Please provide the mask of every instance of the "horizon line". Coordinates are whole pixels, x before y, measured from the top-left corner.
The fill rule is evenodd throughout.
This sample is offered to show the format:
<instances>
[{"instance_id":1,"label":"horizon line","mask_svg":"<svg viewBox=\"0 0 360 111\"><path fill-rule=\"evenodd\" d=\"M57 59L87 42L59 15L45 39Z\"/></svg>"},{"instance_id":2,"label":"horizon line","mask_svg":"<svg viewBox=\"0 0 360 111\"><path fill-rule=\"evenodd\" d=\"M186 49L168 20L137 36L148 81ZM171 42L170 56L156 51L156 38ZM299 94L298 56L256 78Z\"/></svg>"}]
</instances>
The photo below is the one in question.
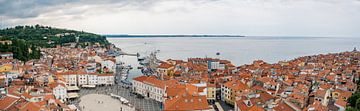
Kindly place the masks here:
<instances>
[{"instance_id":1,"label":"horizon line","mask_svg":"<svg viewBox=\"0 0 360 111\"><path fill-rule=\"evenodd\" d=\"M284 37L301 38L337 38L358 38L360 37L350 36L313 36L303 35L305 36L299 35L289 35L291 36L285 35L248 35L230 34L98 34L100 35L108 37Z\"/></svg>"}]
</instances>

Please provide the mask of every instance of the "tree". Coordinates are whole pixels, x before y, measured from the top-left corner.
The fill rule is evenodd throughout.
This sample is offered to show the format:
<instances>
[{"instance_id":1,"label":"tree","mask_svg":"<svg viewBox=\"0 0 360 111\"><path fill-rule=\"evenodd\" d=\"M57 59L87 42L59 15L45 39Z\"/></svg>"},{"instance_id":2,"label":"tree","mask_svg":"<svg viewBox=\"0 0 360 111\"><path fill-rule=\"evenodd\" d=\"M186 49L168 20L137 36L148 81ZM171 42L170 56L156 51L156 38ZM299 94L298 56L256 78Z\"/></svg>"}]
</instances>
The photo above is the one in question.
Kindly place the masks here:
<instances>
[{"instance_id":1,"label":"tree","mask_svg":"<svg viewBox=\"0 0 360 111\"><path fill-rule=\"evenodd\" d=\"M99 35L91 33L80 31L61 29L57 28L53 28L46 26L37 25L33 26L16 26L13 28L0 29L0 40L12 40L12 44L0 44L0 52L13 52L15 58L20 60L25 61L32 59L36 59L40 58L41 54L39 48L47 48L54 47L57 45L63 45L67 43L75 42L77 36L80 37L79 44L80 45L87 43L99 43L103 46L109 45L109 43L104 36ZM68 34L62 37L54 36L57 34L66 34L64 33ZM31 49L31 52L28 50Z\"/></svg>"},{"instance_id":2,"label":"tree","mask_svg":"<svg viewBox=\"0 0 360 111\"><path fill-rule=\"evenodd\" d=\"M352 107L348 107L347 106L346 111L360 111L360 110Z\"/></svg>"},{"instance_id":3,"label":"tree","mask_svg":"<svg viewBox=\"0 0 360 111\"><path fill-rule=\"evenodd\" d=\"M357 100L360 98L360 93L358 92L354 93L349 99L348 97L348 104L349 102L351 107L355 107L356 105Z\"/></svg>"},{"instance_id":4,"label":"tree","mask_svg":"<svg viewBox=\"0 0 360 111\"><path fill-rule=\"evenodd\" d=\"M360 109L360 98L357 98L355 106L356 109Z\"/></svg>"}]
</instances>

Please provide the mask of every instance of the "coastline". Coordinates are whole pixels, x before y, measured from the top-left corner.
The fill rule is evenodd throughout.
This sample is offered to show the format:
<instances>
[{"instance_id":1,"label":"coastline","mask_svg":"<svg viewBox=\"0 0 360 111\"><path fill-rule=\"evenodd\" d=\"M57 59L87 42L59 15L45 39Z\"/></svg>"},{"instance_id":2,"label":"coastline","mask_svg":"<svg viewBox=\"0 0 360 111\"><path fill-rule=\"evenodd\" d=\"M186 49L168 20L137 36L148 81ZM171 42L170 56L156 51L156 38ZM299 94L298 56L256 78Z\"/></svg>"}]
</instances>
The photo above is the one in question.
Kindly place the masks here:
<instances>
[{"instance_id":1,"label":"coastline","mask_svg":"<svg viewBox=\"0 0 360 111\"><path fill-rule=\"evenodd\" d=\"M246 36L238 35L101 35L104 36L108 38L160 38L158 37L162 38L166 37L167 38L175 38L190 37L198 37L205 38L209 37L207 38L218 37L244 37Z\"/></svg>"}]
</instances>

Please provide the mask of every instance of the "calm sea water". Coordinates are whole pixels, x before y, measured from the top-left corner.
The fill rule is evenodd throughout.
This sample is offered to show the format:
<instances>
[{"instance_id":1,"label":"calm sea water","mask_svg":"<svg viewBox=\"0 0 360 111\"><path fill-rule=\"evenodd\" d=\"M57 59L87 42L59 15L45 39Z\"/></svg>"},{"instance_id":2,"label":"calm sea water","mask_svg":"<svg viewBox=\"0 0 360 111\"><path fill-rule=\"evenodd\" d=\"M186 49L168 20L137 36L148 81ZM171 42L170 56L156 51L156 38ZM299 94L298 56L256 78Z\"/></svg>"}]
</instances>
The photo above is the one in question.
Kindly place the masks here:
<instances>
[{"instance_id":1,"label":"calm sea water","mask_svg":"<svg viewBox=\"0 0 360 111\"><path fill-rule=\"evenodd\" d=\"M282 60L290 60L297 57L302 56L318 54L334 53L336 52L351 51L355 47L360 48L360 38L332 38L310 37L242 37L238 38L232 37L216 37L200 38L182 37L174 38L157 37L153 38L108 38L109 41L126 52L133 53L148 54L153 51L160 50L157 57L162 60L170 59L180 59L185 60L190 57L213 57L230 60L236 65L250 64L252 61L260 59L270 63L275 63ZM117 57L127 64L130 64L136 68L138 64L135 57L123 56L125 57ZM129 78L132 78L141 75L140 71L135 69L130 72ZM215 55L218 51L221 55Z\"/></svg>"}]
</instances>

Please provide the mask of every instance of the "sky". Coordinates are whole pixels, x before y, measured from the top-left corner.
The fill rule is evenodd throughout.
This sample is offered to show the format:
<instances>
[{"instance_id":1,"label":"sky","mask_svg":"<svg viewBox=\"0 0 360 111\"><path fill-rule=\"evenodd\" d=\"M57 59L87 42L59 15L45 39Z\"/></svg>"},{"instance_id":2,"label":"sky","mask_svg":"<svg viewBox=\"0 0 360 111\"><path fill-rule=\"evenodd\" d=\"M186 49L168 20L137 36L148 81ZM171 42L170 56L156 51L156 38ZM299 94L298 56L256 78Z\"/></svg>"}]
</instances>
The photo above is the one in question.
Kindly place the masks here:
<instances>
[{"instance_id":1,"label":"sky","mask_svg":"<svg viewBox=\"0 0 360 111\"><path fill-rule=\"evenodd\" d=\"M258 36L301 36L324 37L360 37L360 0L0 0L0 8L1 28L12 27L18 25L33 25L38 24L62 28L80 30L101 34L216 34L235 35Z\"/></svg>"}]
</instances>

